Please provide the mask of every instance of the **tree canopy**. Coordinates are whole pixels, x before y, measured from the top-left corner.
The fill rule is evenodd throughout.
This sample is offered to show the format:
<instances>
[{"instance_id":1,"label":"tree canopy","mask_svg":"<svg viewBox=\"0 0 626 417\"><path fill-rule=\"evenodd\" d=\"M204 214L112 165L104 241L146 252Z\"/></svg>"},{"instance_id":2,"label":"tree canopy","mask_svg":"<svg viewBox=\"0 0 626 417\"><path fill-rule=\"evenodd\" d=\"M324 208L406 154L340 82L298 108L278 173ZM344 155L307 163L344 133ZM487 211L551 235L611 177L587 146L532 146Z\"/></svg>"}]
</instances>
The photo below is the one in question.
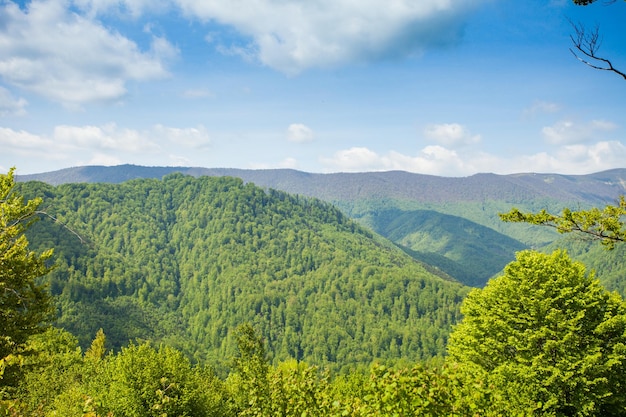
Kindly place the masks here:
<instances>
[{"instance_id":1,"label":"tree canopy","mask_svg":"<svg viewBox=\"0 0 626 417\"><path fill-rule=\"evenodd\" d=\"M623 301L617 294L607 292L592 275L586 273L584 265L572 261L565 252L557 251L549 255L530 251L519 252L516 261L507 266L503 276L490 281L484 289L474 289L462 304L463 320L451 334L448 350L451 359L485 375L499 391L522 411L561 415L618 415L623 412L626 402L622 394L626 386L626 311Z\"/></svg>"},{"instance_id":2,"label":"tree canopy","mask_svg":"<svg viewBox=\"0 0 626 417\"><path fill-rule=\"evenodd\" d=\"M84 349L98 329L102 327L112 348L118 349L136 338L149 339L179 348L200 361L222 362L220 372L226 368L224 358L235 352L234 328L243 323L253 323L267 342L268 356L274 361L292 358L323 366L367 366L373 359L412 360L443 355L450 327L460 316L458 309L467 289L458 283L435 276L401 250L353 222L332 205L313 199L260 188L235 178L199 177L172 174L160 180L148 179L116 184L70 184L54 187L36 182L20 184L25 195L46 197L46 211L68 227L49 221L40 221L28 232L32 243L40 247L54 247L58 266L47 278L58 308L58 324L77 336ZM77 231L83 241L67 229Z\"/></svg>"},{"instance_id":3,"label":"tree canopy","mask_svg":"<svg viewBox=\"0 0 626 417\"><path fill-rule=\"evenodd\" d=\"M41 201L38 197L25 203L22 196L13 192L14 186L13 168L5 175L0 175L0 387L11 382L7 368L15 359L15 355L20 353L28 337L42 331L47 320L51 318L52 306L49 296L43 286L38 284L37 279L48 273L50 269L46 262L52 254L52 249L39 254L30 250L25 231L31 225Z\"/></svg>"}]
</instances>

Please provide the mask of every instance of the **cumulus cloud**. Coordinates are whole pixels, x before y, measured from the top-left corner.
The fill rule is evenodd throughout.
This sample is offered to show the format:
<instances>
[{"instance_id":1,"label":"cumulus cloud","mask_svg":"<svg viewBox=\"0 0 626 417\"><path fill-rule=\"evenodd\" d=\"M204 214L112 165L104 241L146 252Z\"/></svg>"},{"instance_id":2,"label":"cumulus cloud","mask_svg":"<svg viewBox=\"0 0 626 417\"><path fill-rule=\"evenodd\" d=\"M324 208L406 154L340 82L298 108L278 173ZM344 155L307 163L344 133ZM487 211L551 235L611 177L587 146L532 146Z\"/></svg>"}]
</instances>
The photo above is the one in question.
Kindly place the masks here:
<instances>
[{"instance_id":1,"label":"cumulus cloud","mask_svg":"<svg viewBox=\"0 0 626 417\"><path fill-rule=\"evenodd\" d=\"M297 159L292 157L288 157L275 164L263 163L253 163L249 165L249 169L298 169L299 165Z\"/></svg>"},{"instance_id":2,"label":"cumulus cloud","mask_svg":"<svg viewBox=\"0 0 626 417\"><path fill-rule=\"evenodd\" d=\"M9 149L25 150L42 149L46 149L53 145L52 141L41 136L22 130L18 131L8 128L4 128L0 127L0 145L5 151Z\"/></svg>"},{"instance_id":3,"label":"cumulus cloud","mask_svg":"<svg viewBox=\"0 0 626 417\"><path fill-rule=\"evenodd\" d=\"M574 174L585 174L623 166L623 162L626 158L626 146L618 141L601 141L590 145L578 144L558 147L551 152L540 152L532 154L516 154L508 156L500 156L483 152L457 152L439 145L429 145L418 151L416 155L409 155L393 151L383 154L379 154L367 148L358 147L337 151L333 156L319 159L328 172L357 172L399 170L432 175L465 176L480 172L492 172L502 174L525 172L556 172Z\"/></svg>"},{"instance_id":4,"label":"cumulus cloud","mask_svg":"<svg viewBox=\"0 0 626 417\"><path fill-rule=\"evenodd\" d=\"M472 135L467 128L457 123L450 123L448 124L437 124L429 125L424 131L425 136L441 145L453 148L480 142L481 139L480 135Z\"/></svg>"},{"instance_id":5,"label":"cumulus cloud","mask_svg":"<svg viewBox=\"0 0 626 417\"><path fill-rule=\"evenodd\" d=\"M462 37L463 17L486 0L396 0L389 2L370 0L355 2L351 0L316 0L304 1L266 0L230 1L174 0L189 15L231 26L251 39L248 44L223 45L224 49L248 57L253 56L263 64L289 74L294 74L311 67L330 67L356 61L365 61L421 54L426 48L455 43ZM220 41L211 35L211 42Z\"/></svg>"},{"instance_id":6,"label":"cumulus cloud","mask_svg":"<svg viewBox=\"0 0 626 417\"><path fill-rule=\"evenodd\" d=\"M33 165L40 166L42 161L48 161L52 160L57 161L65 160L68 154L69 149L62 144L55 143L52 139L44 135L41 135L23 130L15 130L10 128L0 127L0 140L1 158L10 160L18 156L34 162ZM14 164L10 163L11 167ZM24 168L20 166L17 168Z\"/></svg>"},{"instance_id":7,"label":"cumulus cloud","mask_svg":"<svg viewBox=\"0 0 626 417\"><path fill-rule=\"evenodd\" d=\"M178 128L168 127L158 124L153 129L156 136L160 138L163 138L179 146L196 149L205 149L209 147L211 143L211 140L208 132L204 126L199 126L195 128Z\"/></svg>"},{"instance_id":8,"label":"cumulus cloud","mask_svg":"<svg viewBox=\"0 0 626 417\"><path fill-rule=\"evenodd\" d=\"M462 175L469 170L465 163L455 151L436 145L432 145L424 148L415 156L406 155L392 150L383 156L367 148L361 147L356 147L336 152L331 158L322 158L321 161L330 171L353 172L400 170L411 172L417 172L438 175Z\"/></svg>"},{"instance_id":9,"label":"cumulus cloud","mask_svg":"<svg viewBox=\"0 0 626 417\"><path fill-rule=\"evenodd\" d=\"M615 130L618 126L611 122L603 120L595 120L585 123L581 123L570 120L561 120L553 125L544 127L542 131L544 137L548 143L558 145L581 143L599 139L598 135L607 132Z\"/></svg>"},{"instance_id":10,"label":"cumulus cloud","mask_svg":"<svg viewBox=\"0 0 626 417\"><path fill-rule=\"evenodd\" d=\"M97 153L93 154L89 160L79 164L80 165L93 165L112 166L119 165L124 162L118 157L113 155L101 153L97 152Z\"/></svg>"},{"instance_id":11,"label":"cumulus cloud","mask_svg":"<svg viewBox=\"0 0 626 417\"><path fill-rule=\"evenodd\" d=\"M352 147L352 148L338 151L330 158L322 158L320 161L331 169L341 171L376 171L385 169L383 158L373 151L364 147Z\"/></svg>"},{"instance_id":12,"label":"cumulus cloud","mask_svg":"<svg viewBox=\"0 0 626 417\"><path fill-rule=\"evenodd\" d=\"M0 86L0 116L16 116L23 115L26 113L25 108L28 102L23 98L16 99L8 90Z\"/></svg>"},{"instance_id":13,"label":"cumulus cloud","mask_svg":"<svg viewBox=\"0 0 626 417\"><path fill-rule=\"evenodd\" d=\"M63 125L55 127L53 135L54 140L60 143L77 148L104 150L120 152L142 153L147 152L153 152L159 150L159 145L149 139L145 135L138 131L133 129L119 128L114 122L103 126L71 126Z\"/></svg>"},{"instance_id":14,"label":"cumulus cloud","mask_svg":"<svg viewBox=\"0 0 626 417\"><path fill-rule=\"evenodd\" d=\"M113 123L101 125L89 125L83 126L57 125L50 134L39 134L26 131L0 127L0 139L1 159L11 160L16 156L27 156L29 161L33 161L32 167L27 169L32 172L40 172L46 161L64 161L64 165L115 165L123 163L155 164L154 160L163 165L189 165L194 157L198 156L200 151L206 149L211 143L209 135L204 127L180 128L156 125L144 130L139 130L120 127Z\"/></svg>"},{"instance_id":15,"label":"cumulus cloud","mask_svg":"<svg viewBox=\"0 0 626 417\"><path fill-rule=\"evenodd\" d=\"M303 124L298 123L290 124L287 130L287 139L292 142L302 143L305 142L311 142L314 138L314 131L307 126Z\"/></svg>"},{"instance_id":16,"label":"cumulus cloud","mask_svg":"<svg viewBox=\"0 0 626 417\"><path fill-rule=\"evenodd\" d=\"M7 83L69 105L79 105L87 102L118 99L126 93L126 83L130 80L143 81L167 76L166 63L179 53L167 40L153 36L151 48L146 51L141 51L137 44L117 33L111 31L96 21L69 11L67 0L33 0L22 10L14 2L0 3L0 13L3 23L0 27L0 75Z\"/></svg>"}]
</instances>

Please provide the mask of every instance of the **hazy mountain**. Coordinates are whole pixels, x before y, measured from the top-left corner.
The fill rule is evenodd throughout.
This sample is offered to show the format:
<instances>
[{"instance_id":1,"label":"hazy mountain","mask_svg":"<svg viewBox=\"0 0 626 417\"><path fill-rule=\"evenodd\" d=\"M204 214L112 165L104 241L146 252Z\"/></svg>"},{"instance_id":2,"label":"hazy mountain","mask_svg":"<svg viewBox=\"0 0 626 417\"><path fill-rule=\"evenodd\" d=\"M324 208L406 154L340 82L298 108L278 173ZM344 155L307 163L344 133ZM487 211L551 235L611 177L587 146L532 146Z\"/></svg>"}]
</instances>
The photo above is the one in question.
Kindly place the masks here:
<instances>
[{"instance_id":1,"label":"hazy mountain","mask_svg":"<svg viewBox=\"0 0 626 417\"><path fill-rule=\"evenodd\" d=\"M98 166L75 167L46 173L17 176L18 181L42 181L52 185L81 182L95 182L116 183L138 178L160 178L169 173L176 172L194 176L233 176L261 187L272 188L290 193L316 197L328 201L348 201L376 199L412 200L422 202L440 203L454 201L504 200L510 203L522 203L529 199L547 199L566 202L577 201L593 204L601 204L614 200L615 196L626 191L626 169L617 169L586 175L537 174L533 173L504 175L488 174L478 174L467 177L444 177L411 173L399 171L355 173L316 174L287 169L252 170L220 168L174 167L147 167L131 165L121 165L112 167Z\"/></svg>"}]
</instances>

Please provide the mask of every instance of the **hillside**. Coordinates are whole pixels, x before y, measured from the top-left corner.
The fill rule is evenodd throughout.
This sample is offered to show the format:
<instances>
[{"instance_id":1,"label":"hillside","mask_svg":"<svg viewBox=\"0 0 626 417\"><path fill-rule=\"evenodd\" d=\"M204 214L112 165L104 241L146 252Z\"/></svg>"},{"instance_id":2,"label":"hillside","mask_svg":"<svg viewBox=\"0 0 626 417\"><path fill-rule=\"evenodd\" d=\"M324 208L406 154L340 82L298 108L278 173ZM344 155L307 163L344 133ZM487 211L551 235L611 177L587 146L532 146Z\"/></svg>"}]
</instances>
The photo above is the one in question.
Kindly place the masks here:
<instances>
[{"instance_id":1,"label":"hillside","mask_svg":"<svg viewBox=\"0 0 626 417\"><path fill-rule=\"evenodd\" d=\"M468 290L460 284L437 277L396 247L359 226L328 203L275 191L266 191L235 178L193 178L174 173L161 180L150 179L129 181L119 184L67 184L54 187L40 182L21 183L19 189L26 197L43 196L46 213L59 221L44 216L28 233L34 249L55 247L58 266L49 276L50 289L58 298L58 324L75 333L85 346L101 326L116 348L137 337L172 344L201 360L222 364L233 352L232 330L241 323L252 322L268 342L274 361L291 357L314 364L351 367L368 364L375 358L413 361L442 354L450 326L459 319L458 305Z\"/></svg>"},{"instance_id":2,"label":"hillside","mask_svg":"<svg viewBox=\"0 0 626 417\"><path fill-rule=\"evenodd\" d=\"M343 213L401 246L416 259L429 263L467 285L482 286L488 278L500 271L502 266L513 260L515 252L526 247L542 247L558 239L558 235L549 229L501 222L497 213L506 212L514 206L523 210L536 211L545 208L557 212L563 207L584 208L612 203L626 188L626 169L618 169L588 175L520 174L509 175L479 174L462 178L452 178L415 174L400 171L359 173L314 174L285 169L273 170L254 170L171 167L146 167L123 165L115 167L79 167L35 175L21 176L20 180L39 180L52 184L72 182L97 182L116 183L135 178L160 178L168 173L179 172L195 176L233 176L267 189L275 189L294 194L319 198L337 206Z\"/></svg>"},{"instance_id":3,"label":"hillside","mask_svg":"<svg viewBox=\"0 0 626 417\"><path fill-rule=\"evenodd\" d=\"M404 211L394 209L371 213L360 220L377 232L400 245L411 250L409 253L415 258L432 265L436 265L450 275L467 285L480 287L484 286L488 279L497 274L514 258L516 252L528 248L522 243L497 232L491 229L457 216L446 215L432 210L420 210Z\"/></svg>"}]
</instances>

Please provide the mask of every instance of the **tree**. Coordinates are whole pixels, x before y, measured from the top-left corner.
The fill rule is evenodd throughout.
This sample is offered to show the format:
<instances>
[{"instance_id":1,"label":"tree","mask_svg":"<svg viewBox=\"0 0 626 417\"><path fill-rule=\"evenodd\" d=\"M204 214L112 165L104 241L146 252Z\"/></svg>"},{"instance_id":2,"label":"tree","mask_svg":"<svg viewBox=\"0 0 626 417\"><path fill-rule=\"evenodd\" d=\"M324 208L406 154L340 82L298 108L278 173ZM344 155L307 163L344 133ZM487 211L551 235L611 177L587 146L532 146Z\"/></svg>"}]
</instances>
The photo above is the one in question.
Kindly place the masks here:
<instances>
[{"instance_id":1,"label":"tree","mask_svg":"<svg viewBox=\"0 0 626 417\"><path fill-rule=\"evenodd\" d=\"M608 205L602 210L595 208L588 210L573 211L565 207L560 215L552 214L544 209L537 213L523 213L514 207L510 212L498 214L502 220L508 222L520 222L551 227L555 228L560 233L579 232L587 236L600 241L608 249L613 249L616 242L626 242L626 227L622 219L626 214L626 198L622 195L616 205Z\"/></svg>"},{"instance_id":2,"label":"tree","mask_svg":"<svg viewBox=\"0 0 626 417\"><path fill-rule=\"evenodd\" d=\"M270 367L267 361L264 342L262 337L258 336L251 324L247 323L241 325L236 329L237 355L234 359L233 364L236 372L229 377L236 403L241 410L240 416L261 416L270 415L271 405L269 401L270 391L268 375Z\"/></svg>"},{"instance_id":3,"label":"tree","mask_svg":"<svg viewBox=\"0 0 626 417\"><path fill-rule=\"evenodd\" d=\"M614 67L613 63L609 59L602 57L598 54L602 43L602 39L600 35L599 26L590 31L581 24L572 23L575 33L570 36L574 49L570 48L571 52L578 60L595 69L613 72L620 76L626 80L626 74ZM574 4L582 6L587 6L597 1L595 0L573 0ZM614 3L616 0L609 0L605 3Z\"/></svg>"},{"instance_id":4,"label":"tree","mask_svg":"<svg viewBox=\"0 0 626 417\"><path fill-rule=\"evenodd\" d=\"M28 241L24 233L36 218L37 210L42 201L39 197L25 203L23 197L13 192L14 184L14 169L10 169L7 175L0 175L0 387L10 384L10 379L7 368L15 359L15 355L20 352L29 336L43 331L52 314L52 306L50 297L43 286L37 283L38 279L48 273L51 269L46 262L52 256L52 250L37 254L29 250Z\"/></svg>"},{"instance_id":5,"label":"tree","mask_svg":"<svg viewBox=\"0 0 626 417\"><path fill-rule=\"evenodd\" d=\"M622 394L626 388L626 308L620 296L605 290L591 274L586 274L584 265L571 260L565 252L557 251L549 255L530 251L519 252L516 260L507 266L503 276L492 280L482 289L474 289L462 304L463 319L451 335L448 347L450 359L484 375L517 412L551 415L623 415L626 410L626 399Z\"/></svg>"}]
</instances>

